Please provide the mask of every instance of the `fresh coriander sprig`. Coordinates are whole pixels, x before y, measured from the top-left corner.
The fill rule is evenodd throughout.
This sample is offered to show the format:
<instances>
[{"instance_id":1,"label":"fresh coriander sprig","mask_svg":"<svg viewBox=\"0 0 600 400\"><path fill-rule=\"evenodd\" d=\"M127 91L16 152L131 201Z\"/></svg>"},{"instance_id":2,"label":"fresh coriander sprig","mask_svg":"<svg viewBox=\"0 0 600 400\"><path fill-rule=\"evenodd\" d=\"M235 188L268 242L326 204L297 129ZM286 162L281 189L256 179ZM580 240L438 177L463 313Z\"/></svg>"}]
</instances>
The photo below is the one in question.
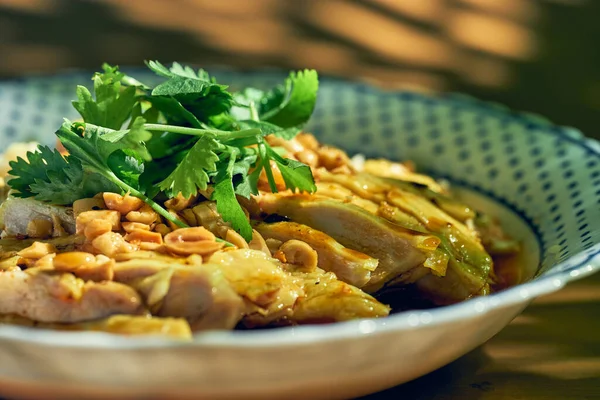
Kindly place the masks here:
<instances>
[{"instance_id":1,"label":"fresh coriander sprig","mask_svg":"<svg viewBox=\"0 0 600 400\"><path fill-rule=\"evenodd\" d=\"M102 72L93 75L93 94L84 86L77 86L77 101L72 103L83 119L84 123L72 123L66 120L56 134L69 153L66 157L44 146L11 164L9 185L17 191L16 196L29 197L56 204L69 204L79 198L88 197L103 191L120 191L140 198L160 215L181 227L187 226L163 208L157 200L158 196L174 197L180 194L187 197L211 186L212 196L222 217L247 240L251 240L252 229L236 197L258 194L257 181L264 170L270 189L274 192L278 191L271 165L276 164L288 190L314 192L316 187L309 167L297 161L285 158L272 149L264 137L272 134L287 139L293 138L310 118L317 99L318 79L316 72L308 70L290 74L282 84L268 91L248 88L238 92L231 92L206 72L175 63L169 68L156 61L149 61L148 68L167 79L154 88L120 72L118 68L105 64Z\"/></svg>"}]
</instances>

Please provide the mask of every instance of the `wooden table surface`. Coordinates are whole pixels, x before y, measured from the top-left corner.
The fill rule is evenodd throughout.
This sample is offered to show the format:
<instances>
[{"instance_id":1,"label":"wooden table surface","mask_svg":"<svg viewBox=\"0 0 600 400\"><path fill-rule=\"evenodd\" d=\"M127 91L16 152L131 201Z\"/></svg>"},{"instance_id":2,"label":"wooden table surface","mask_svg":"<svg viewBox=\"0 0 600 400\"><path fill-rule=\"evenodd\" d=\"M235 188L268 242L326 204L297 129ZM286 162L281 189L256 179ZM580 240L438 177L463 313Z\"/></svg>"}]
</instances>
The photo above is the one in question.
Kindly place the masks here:
<instances>
[{"instance_id":1,"label":"wooden table surface","mask_svg":"<svg viewBox=\"0 0 600 400\"><path fill-rule=\"evenodd\" d=\"M449 365L411 382L364 398L363 400L382 400L388 398L419 400L501 400L534 400L538 399L563 400L583 400L600 399L600 274L596 274L582 280L571 283L560 291L537 299L505 329L485 344Z\"/></svg>"}]
</instances>

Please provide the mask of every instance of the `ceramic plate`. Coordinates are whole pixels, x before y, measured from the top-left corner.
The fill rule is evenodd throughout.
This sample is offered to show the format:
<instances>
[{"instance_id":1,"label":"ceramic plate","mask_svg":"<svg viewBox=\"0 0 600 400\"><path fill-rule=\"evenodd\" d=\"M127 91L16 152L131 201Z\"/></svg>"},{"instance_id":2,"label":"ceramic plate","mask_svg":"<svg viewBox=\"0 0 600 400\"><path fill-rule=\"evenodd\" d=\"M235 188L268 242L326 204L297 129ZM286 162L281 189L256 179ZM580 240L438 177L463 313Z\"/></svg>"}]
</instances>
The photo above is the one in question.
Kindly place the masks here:
<instances>
[{"instance_id":1,"label":"ceramic plate","mask_svg":"<svg viewBox=\"0 0 600 400\"><path fill-rule=\"evenodd\" d=\"M98 333L53 332L0 325L0 391L10 396L70 398L94 397L161 398L243 398L271 399L356 397L411 380L449 363L489 339L513 319L534 297L560 289L567 282L597 271L600 265L600 144L569 128L559 127L537 116L513 113L505 108L454 95L437 97L407 92L387 92L362 84L324 78L321 85L319 102L309 128L324 142L367 155L415 162L419 170L450 181L461 195L480 208L500 217L507 231L524 242L523 275L529 281L496 294L437 309L399 313L382 320L363 320L324 326L308 326L251 332L215 332L198 335L192 343L177 343L155 338L134 339ZM37 140L50 145L63 117L77 117L71 106L76 83L89 82L89 72L47 76L0 82L0 151L11 141ZM223 70L215 74L219 80L238 86L268 87L285 77L280 72L244 73ZM142 80L152 83L157 77L135 70Z\"/></svg>"}]
</instances>

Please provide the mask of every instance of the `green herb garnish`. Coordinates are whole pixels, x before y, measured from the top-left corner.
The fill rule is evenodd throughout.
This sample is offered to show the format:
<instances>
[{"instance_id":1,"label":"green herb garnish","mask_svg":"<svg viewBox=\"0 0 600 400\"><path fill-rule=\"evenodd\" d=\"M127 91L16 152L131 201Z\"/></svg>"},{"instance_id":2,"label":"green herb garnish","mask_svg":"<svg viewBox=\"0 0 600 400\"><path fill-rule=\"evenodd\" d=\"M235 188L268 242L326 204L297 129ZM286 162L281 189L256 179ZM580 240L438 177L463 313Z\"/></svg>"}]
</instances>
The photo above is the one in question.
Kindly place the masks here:
<instances>
[{"instance_id":1,"label":"green herb garnish","mask_svg":"<svg viewBox=\"0 0 600 400\"><path fill-rule=\"evenodd\" d=\"M37 151L10 163L10 185L17 197L28 197L58 205L67 205L80 198L90 197L104 191L128 193L143 200L162 216L181 226L186 226L170 214L157 202L157 198L172 198L180 194L186 198L212 186L212 198L223 218L248 241L252 238L252 229L236 197L258 194L257 182L261 172L265 171L271 191L277 192L270 162L277 164L288 190L314 192L316 188L310 168L300 162L282 157L263 138L271 134L287 139L293 138L309 119L315 106L318 88L317 72L310 70L293 73L280 85L268 91L249 88L231 93L228 87L219 83L204 70L197 70L175 63L169 68L156 61L149 61L147 67L167 80L153 88L119 71L118 67L103 65L103 72L93 75L93 94L84 86L77 86L77 100L72 103L85 122L76 123L66 120L55 134L70 154L64 158L58 151L40 145Z\"/></svg>"}]
</instances>

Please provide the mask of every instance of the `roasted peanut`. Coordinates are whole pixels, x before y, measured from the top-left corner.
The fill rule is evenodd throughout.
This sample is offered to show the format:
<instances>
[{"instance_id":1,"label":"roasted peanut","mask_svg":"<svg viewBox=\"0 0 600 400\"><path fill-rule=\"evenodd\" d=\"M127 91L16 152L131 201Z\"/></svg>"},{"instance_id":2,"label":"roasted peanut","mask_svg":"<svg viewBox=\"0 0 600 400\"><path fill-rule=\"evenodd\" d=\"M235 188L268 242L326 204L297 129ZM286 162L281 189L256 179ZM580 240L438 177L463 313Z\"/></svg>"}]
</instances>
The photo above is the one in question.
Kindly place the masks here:
<instances>
[{"instance_id":1,"label":"roasted peanut","mask_svg":"<svg viewBox=\"0 0 600 400\"><path fill-rule=\"evenodd\" d=\"M109 258L106 262L101 262L97 260L95 265L82 267L78 268L71 272L76 276L87 281L93 281L97 282L108 281L113 280L114 276L114 266L116 265L115 260Z\"/></svg>"},{"instance_id":2,"label":"roasted peanut","mask_svg":"<svg viewBox=\"0 0 600 400\"><path fill-rule=\"evenodd\" d=\"M314 151L306 149L299 152L295 154L296 158L301 162L305 163L311 167L317 167L319 163L319 157Z\"/></svg>"},{"instance_id":3,"label":"roasted peanut","mask_svg":"<svg viewBox=\"0 0 600 400\"><path fill-rule=\"evenodd\" d=\"M279 250L283 242L279 240L271 238L269 238L265 240L265 242L268 248L272 254Z\"/></svg>"},{"instance_id":4,"label":"roasted peanut","mask_svg":"<svg viewBox=\"0 0 600 400\"><path fill-rule=\"evenodd\" d=\"M198 254L203 255L207 255L219 250L224 246L224 243L215 241L215 235L203 227L191 227L178 229L168 234L164 237L165 245L168 250L176 254L185 255Z\"/></svg>"},{"instance_id":5,"label":"roasted peanut","mask_svg":"<svg viewBox=\"0 0 600 400\"><path fill-rule=\"evenodd\" d=\"M248 244L250 249L261 251L268 255L269 257L271 256L271 252L266 242L262 236L258 231L254 230L253 229L252 239Z\"/></svg>"},{"instance_id":6,"label":"roasted peanut","mask_svg":"<svg viewBox=\"0 0 600 400\"><path fill-rule=\"evenodd\" d=\"M192 209L197 219L199 226L203 226L211 232L222 237L226 234L229 227L223 220L219 213L217 211L215 202L205 201L197 205Z\"/></svg>"},{"instance_id":7,"label":"roasted peanut","mask_svg":"<svg viewBox=\"0 0 600 400\"><path fill-rule=\"evenodd\" d=\"M233 229L229 229L226 234L225 236L225 240L229 242L235 246L240 249L245 249L249 248L248 244L244 238L238 233L234 230Z\"/></svg>"},{"instance_id":8,"label":"roasted peanut","mask_svg":"<svg viewBox=\"0 0 600 400\"><path fill-rule=\"evenodd\" d=\"M36 261L35 262L33 266L41 270L50 270L54 269L53 264L54 257L56 256L56 253L50 253L40 258Z\"/></svg>"},{"instance_id":9,"label":"roasted peanut","mask_svg":"<svg viewBox=\"0 0 600 400\"><path fill-rule=\"evenodd\" d=\"M158 224L154 227L154 231L159 233L164 236L165 235L172 231L171 230L167 225L160 223L162 224Z\"/></svg>"},{"instance_id":10,"label":"roasted peanut","mask_svg":"<svg viewBox=\"0 0 600 400\"><path fill-rule=\"evenodd\" d=\"M53 264L55 269L59 271L67 271L69 272L76 269L80 267L90 266L96 264L96 257L92 254L84 252L74 251L76 252L67 252L58 254L54 257Z\"/></svg>"},{"instance_id":11,"label":"roasted peanut","mask_svg":"<svg viewBox=\"0 0 600 400\"><path fill-rule=\"evenodd\" d=\"M198 266L202 265L203 261L203 259L201 255L197 254L192 254L186 258L186 263L189 265Z\"/></svg>"},{"instance_id":12,"label":"roasted peanut","mask_svg":"<svg viewBox=\"0 0 600 400\"><path fill-rule=\"evenodd\" d=\"M27 236L31 238L48 238L52 236L53 230L53 224L51 220L43 219L32 219L27 225L26 230Z\"/></svg>"},{"instance_id":13,"label":"roasted peanut","mask_svg":"<svg viewBox=\"0 0 600 400\"><path fill-rule=\"evenodd\" d=\"M150 206L145 204L139 210L135 211L131 211L127 213L125 217L128 221L141 223L149 225L153 223L159 219L157 214Z\"/></svg>"},{"instance_id":14,"label":"roasted peanut","mask_svg":"<svg viewBox=\"0 0 600 400\"><path fill-rule=\"evenodd\" d=\"M293 239L285 242L280 246L280 251L283 252L288 263L300 266L307 271L313 271L317 267L318 261L318 256L316 251L306 243L298 240Z\"/></svg>"},{"instance_id":15,"label":"roasted peanut","mask_svg":"<svg viewBox=\"0 0 600 400\"><path fill-rule=\"evenodd\" d=\"M129 233L135 230L150 230L150 226L149 225L137 222L122 222L122 227L125 231Z\"/></svg>"},{"instance_id":16,"label":"roasted peanut","mask_svg":"<svg viewBox=\"0 0 600 400\"><path fill-rule=\"evenodd\" d=\"M112 280L114 275L114 269L115 261L102 255L96 256L92 254L83 252L68 252L59 254L55 256L53 261L54 269L63 272L71 272L76 276L85 280L99 281Z\"/></svg>"},{"instance_id":17,"label":"roasted peanut","mask_svg":"<svg viewBox=\"0 0 600 400\"><path fill-rule=\"evenodd\" d=\"M85 198L74 201L73 206L73 211L76 218L80 213L87 211L101 210L106 208L105 204L103 200L98 198Z\"/></svg>"},{"instance_id":18,"label":"roasted peanut","mask_svg":"<svg viewBox=\"0 0 600 400\"><path fill-rule=\"evenodd\" d=\"M177 212L181 211L189 207L195 203L197 199L197 196L192 196L188 198L183 197L180 193L174 198L167 200L164 204L166 208Z\"/></svg>"},{"instance_id":19,"label":"roasted peanut","mask_svg":"<svg viewBox=\"0 0 600 400\"><path fill-rule=\"evenodd\" d=\"M144 204L142 200L136 197L127 194L124 196L115 193L105 192L103 195L103 199L105 204L108 209L117 211L124 216L130 212L139 210Z\"/></svg>"},{"instance_id":20,"label":"roasted peanut","mask_svg":"<svg viewBox=\"0 0 600 400\"><path fill-rule=\"evenodd\" d=\"M134 245L125 241L123 237L119 234L115 232L108 232L99 236L92 241L92 246L96 251L109 257L113 257L117 254L121 253L134 252L138 247Z\"/></svg>"},{"instance_id":21,"label":"roasted peanut","mask_svg":"<svg viewBox=\"0 0 600 400\"><path fill-rule=\"evenodd\" d=\"M87 240L92 240L98 236L112 230L113 226L111 222L107 220L95 219L86 224L84 230L84 235Z\"/></svg>"},{"instance_id":22,"label":"roasted peanut","mask_svg":"<svg viewBox=\"0 0 600 400\"><path fill-rule=\"evenodd\" d=\"M16 254L24 258L34 259L38 259L51 253L56 253L57 250L55 246L49 243L36 242L28 247L21 250Z\"/></svg>"},{"instance_id":23,"label":"roasted peanut","mask_svg":"<svg viewBox=\"0 0 600 400\"><path fill-rule=\"evenodd\" d=\"M323 166L328 170L332 170L343 165L346 165L350 163L350 160L346 153L339 149L332 147L325 146L316 151L319 157L319 165Z\"/></svg>"},{"instance_id":24,"label":"roasted peanut","mask_svg":"<svg viewBox=\"0 0 600 400\"><path fill-rule=\"evenodd\" d=\"M165 221L168 226L168 228L172 231L180 228L179 226L170 220L166 219L165 220L167 221ZM171 210L167 210L171 216L175 219L180 221L183 223L185 223L181 217L175 212Z\"/></svg>"},{"instance_id":25,"label":"roasted peanut","mask_svg":"<svg viewBox=\"0 0 600 400\"><path fill-rule=\"evenodd\" d=\"M107 221L111 224L112 230L116 231L120 230L120 215L118 211L110 210L96 210L92 211L86 211L79 214L76 219L76 233L83 234L85 230L86 225L92 221L98 219Z\"/></svg>"},{"instance_id":26,"label":"roasted peanut","mask_svg":"<svg viewBox=\"0 0 600 400\"><path fill-rule=\"evenodd\" d=\"M150 243L163 244L163 238L161 234L157 232L153 232L146 230L141 230L137 229L139 230L134 230L126 235L125 236L125 240L132 242L146 242Z\"/></svg>"},{"instance_id":27,"label":"roasted peanut","mask_svg":"<svg viewBox=\"0 0 600 400\"><path fill-rule=\"evenodd\" d=\"M305 149L314 150L315 150L319 147L319 143L317 140L314 135L307 133L299 133L295 138Z\"/></svg>"}]
</instances>

